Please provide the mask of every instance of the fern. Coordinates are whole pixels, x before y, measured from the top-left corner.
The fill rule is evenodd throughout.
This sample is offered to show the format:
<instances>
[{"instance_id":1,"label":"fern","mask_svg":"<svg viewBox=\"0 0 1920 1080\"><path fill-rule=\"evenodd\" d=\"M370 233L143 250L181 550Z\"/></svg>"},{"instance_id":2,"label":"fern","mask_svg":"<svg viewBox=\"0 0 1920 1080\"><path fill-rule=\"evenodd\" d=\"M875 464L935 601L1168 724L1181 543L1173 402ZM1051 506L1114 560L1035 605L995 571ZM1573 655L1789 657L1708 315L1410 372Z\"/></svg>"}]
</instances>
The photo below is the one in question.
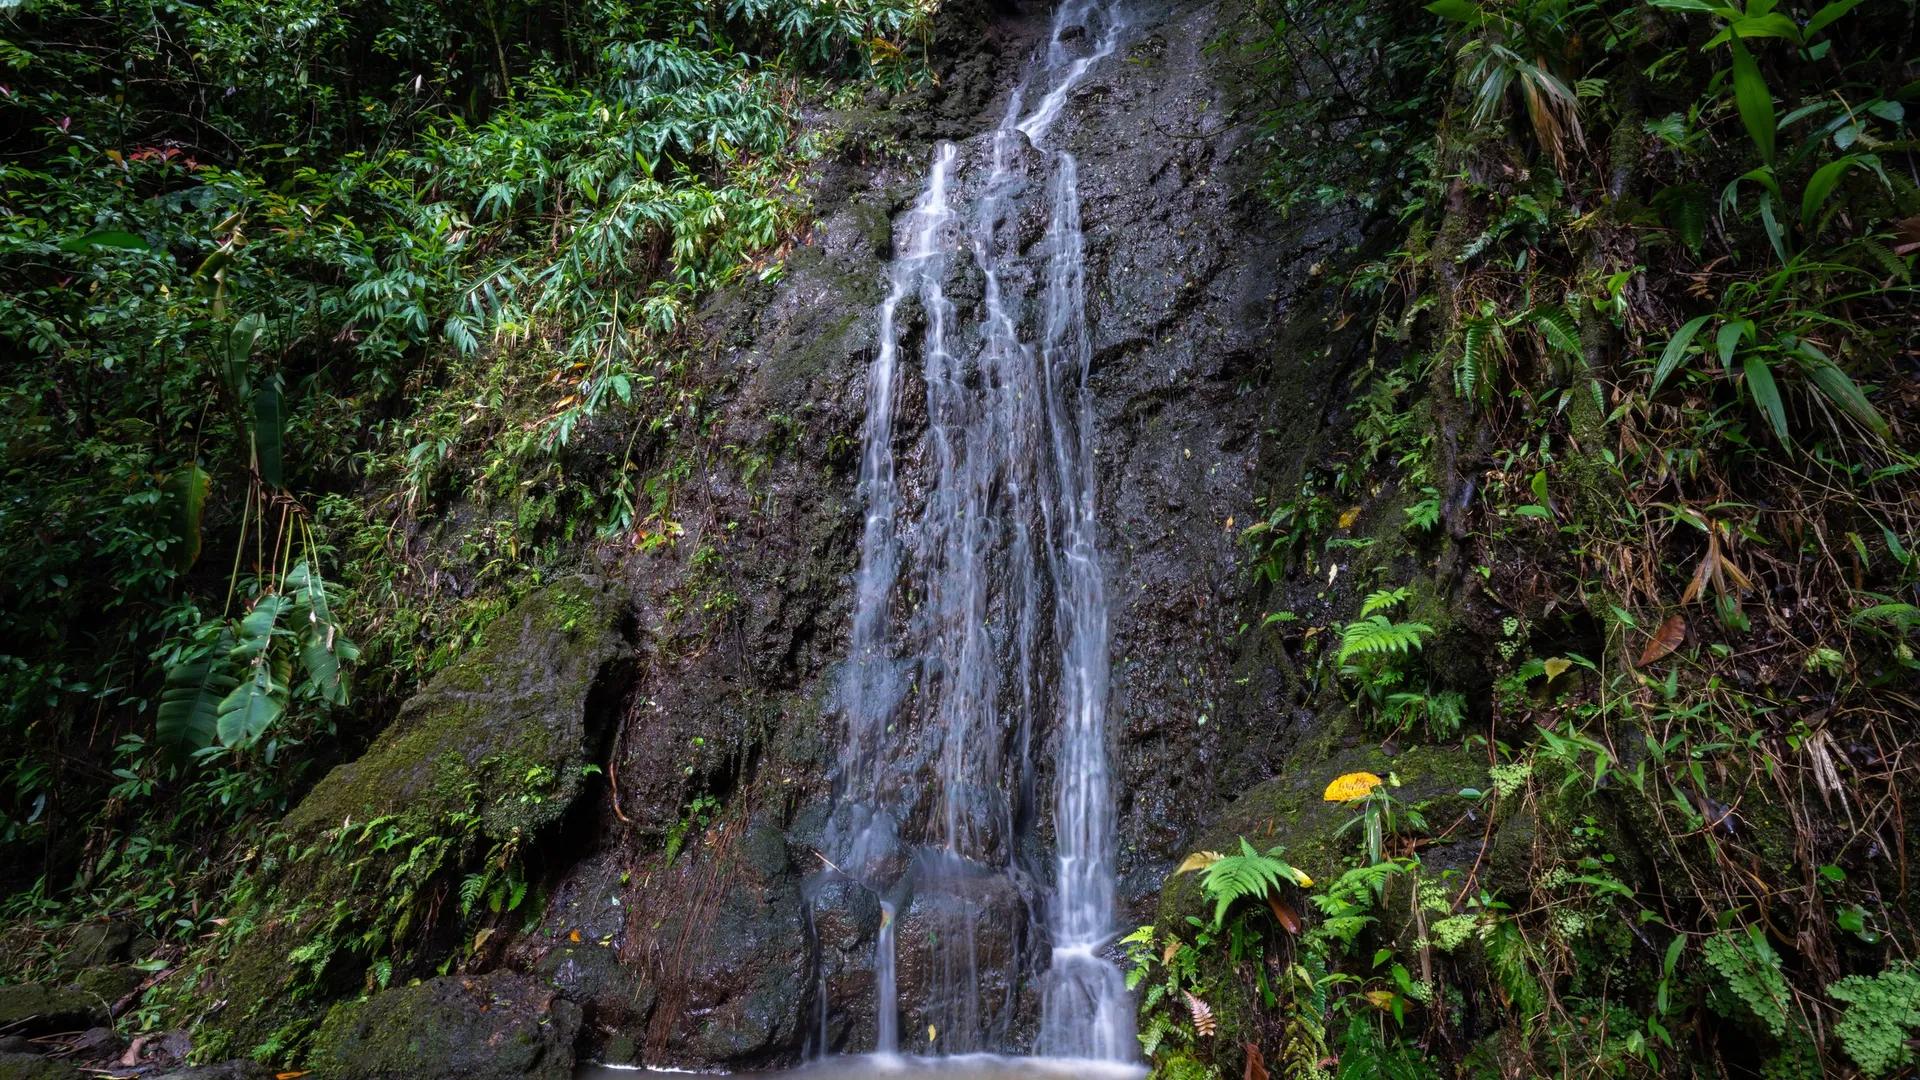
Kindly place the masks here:
<instances>
[{"instance_id":1,"label":"fern","mask_svg":"<svg viewBox=\"0 0 1920 1080\"><path fill-rule=\"evenodd\" d=\"M1786 1003L1790 1000L1791 993L1783 975L1779 957L1758 927L1746 927L1745 932L1723 931L1706 939L1702 948L1706 959L1721 977L1727 989L1777 1038L1785 1032L1787 1025Z\"/></svg>"},{"instance_id":2,"label":"fern","mask_svg":"<svg viewBox=\"0 0 1920 1080\"><path fill-rule=\"evenodd\" d=\"M1347 624L1341 631L1341 645L1338 655L1339 661L1344 662L1355 655L1369 655L1408 654L1421 648L1426 637L1435 633L1430 625L1420 622L1395 622L1382 615L1375 614Z\"/></svg>"},{"instance_id":3,"label":"fern","mask_svg":"<svg viewBox=\"0 0 1920 1080\"><path fill-rule=\"evenodd\" d=\"M1869 1077L1884 1076L1917 1061L1910 1043L1920 1031L1920 969L1910 964L1888 968L1873 976L1848 976L1828 986L1828 996L1847 1006L1833 1028L1844 1049Z\"/></svg>"},{"instance_id":4,"label":"fern","mask_svg":"<svg viewBox=\"0 0 1920 1080\"><path fill-rule=\"evenodd\" d=\"M1258 852L1242 837L1240 854L1223 856L1207 865L1202 872L1202 891L1216 903L1214 922L1216 928L1222 924L1225 914L1235 902L1245 898L1263 899L1287 882L1303 885L1312 883L1307 875L1278 857L1281 849L1277 847L1264 854Z\"/></svg>"},{"instance_id":5,"label":"fern","mask_svg":"<svg viewBox=\"0 0 1920 1080\"><path fill-rule=\"evenodd\" d=\"M1406 601L1410 595L1409 589L1403 586L1390 590L1377 590L1363 599L1359 614L1363 618L1381 611L1391 609Z\"/></svg>"}]
</instances>

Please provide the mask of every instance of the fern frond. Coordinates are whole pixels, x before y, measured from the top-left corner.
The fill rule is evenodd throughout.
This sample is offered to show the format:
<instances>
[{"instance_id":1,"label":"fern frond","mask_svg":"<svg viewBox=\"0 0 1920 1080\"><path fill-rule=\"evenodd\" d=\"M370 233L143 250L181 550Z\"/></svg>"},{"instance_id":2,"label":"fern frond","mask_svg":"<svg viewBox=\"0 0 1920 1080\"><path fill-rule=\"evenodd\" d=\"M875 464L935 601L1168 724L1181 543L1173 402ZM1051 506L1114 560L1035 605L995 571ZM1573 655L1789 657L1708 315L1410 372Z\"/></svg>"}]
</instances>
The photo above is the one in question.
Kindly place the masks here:
<instances>
[{"instance_id":1,"label":"fern frond","mask_svg":"<svg viewBox=\"0 0 1920 1080\"><path fill-rule=\"evenodd\" d=\"M1196 1032L1202 1037L1210 1037L1215 1033L1217 1021L1211 1008L1205 1001L1190 991L1185 991L1186 1003L1192 1016Z\"/></svg>"},{"instance_id":2,"label":"fern frond","mask_svg":"<svg viewBox=\"0 0 1920 1080\"><path fill-rule=\"evenodd\" d=\"M1373 615L1348 624L1342 630L1338 659L1343 662L1355 655L1407 654L1420 649L1425 638L1435 632L1430 625L1418 622L1394 622L1381 615Z\"/></svg>"},{"instance_id":3,"label":"fern frond","mask_svg":"<svg viewBox=\"0 0 1920 1080\"><path fill-rule=\"evenodd\" d=\"M1555 306L1536 310L1534 314L1534 324L1551 350L1578 357L1582 352L1577 324L1565 306Z\"/></svg>"},{"instance_id":4,"label":"fern frond","mask_svg":"<svg viewBox=\"0 0 1920 1080\"><path fill-rule=\"evenodd\" d=\"M1390 609L1406 601L1410 594L1409 589L1405 586L1389 590L1377 590L1363 599L1359 615L1364 618L1378 611Z\"/></svg>"},{"instance_id":5,"label":"fern frond","mask_svg":"<svg viewBox=\"0 0 1920 1080\"><path fill-rule=\"evenodd\" d=\"M1231 905L1242 899L1263 899L1287 881L1303 885L1312 882L1308 876L1279 857L1279 847L1261 855L1242 837L1240 854L1221 857L1204 868L1201 884L1203 892L1216 902L1215 925L1219 927Z\"/></svg>"}]
</instances>

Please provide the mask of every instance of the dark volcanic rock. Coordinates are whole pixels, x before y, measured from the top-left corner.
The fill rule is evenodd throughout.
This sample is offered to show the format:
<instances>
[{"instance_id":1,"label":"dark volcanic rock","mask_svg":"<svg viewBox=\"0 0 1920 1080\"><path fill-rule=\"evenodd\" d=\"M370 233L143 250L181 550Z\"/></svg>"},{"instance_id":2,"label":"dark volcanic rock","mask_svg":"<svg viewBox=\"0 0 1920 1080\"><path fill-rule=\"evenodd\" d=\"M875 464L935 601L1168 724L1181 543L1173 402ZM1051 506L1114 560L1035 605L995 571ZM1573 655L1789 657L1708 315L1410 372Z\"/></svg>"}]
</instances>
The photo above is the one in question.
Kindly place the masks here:
<instances>
[{"instance_id":1,"label":"dark volcanic rock","mask_svg":"<svg viewBox=\"0 0 1920 1080\"><path fill-rule=\"evenodd\" d=\"M31 1035L87 1028L107 1020L109 1003L98 996L77 988L50 986L39 982L0 987L0 1028L15 1034Z\"/></svg>"},{"instance_id":2,"label":"dark volcanic rock","mask_svg":"<svg viewBox=\"0 0 1920 1080\"><path fill-rule=\"evenodd\" d=\"M440 977L418 985L388 990L364 1001L335 1006L317 1036L311 1067L318 1080L568 1080L575 1064L574 1043L580 1027L580 1009L530 978L504 973L473 977Z\"/></svg>"}]
</instances>

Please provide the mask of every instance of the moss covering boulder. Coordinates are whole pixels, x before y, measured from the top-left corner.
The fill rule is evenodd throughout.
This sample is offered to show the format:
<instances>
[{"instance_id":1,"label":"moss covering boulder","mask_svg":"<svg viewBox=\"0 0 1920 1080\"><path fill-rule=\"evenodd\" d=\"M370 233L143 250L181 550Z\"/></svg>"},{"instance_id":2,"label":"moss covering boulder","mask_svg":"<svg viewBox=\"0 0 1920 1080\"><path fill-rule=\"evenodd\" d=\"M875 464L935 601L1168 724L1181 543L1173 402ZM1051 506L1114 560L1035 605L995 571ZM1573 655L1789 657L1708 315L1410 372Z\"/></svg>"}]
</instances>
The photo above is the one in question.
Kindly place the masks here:
<instances>
[{"instance_id":1,"label":"moss covering boulder","mask_svg":"<svg viewBox=\"0 0 1920 1080\"><path fill-rule=\"evenodd\" d=\"M582 1022L579 1008L531 978L503 971L476 977L443 976L412 986L390 989L365 1000L335 1006L318 1032L310 1065L316 1080L567 1080L575 1065L574 1045Z\"/></svg>"},{"instance_id":2,"label":"moss covering boulder","mask_svg":"<svg viewBox=\"0 0 1920 1080\"><path fill-rule=\"evenodd\" d=\"M0 987L0 1029L13 1034L32 1035L57 1031L70 1031L89 1027L106 1021L110 1002L77 987L52 985L41 983L26 983Z\"/></svg>"},{"instance_id":3,"label":"moss covering boulder","mask_svg":"<svg viewBox=\"0 0 1920 1080\"><path fill-rule=\"evenodd\" d=\"M487 914L495 897L525 891L521 868L584 793L615 723L627 681L624 595L599 581L575 576L530 594L488 629L485 642L466 653L416 695L359 760L335 769L290 813L242 888L226 934L180 1006L197 1010L205 1000L226 1003L195 1026L196 1056L207 1059L244 1055L275 1061L297 1058L329 1001L427 973L473 938L465 919ZM464 898L461 890L478 881L485 896Z\"/></svg>"},{"instance_id":4,"label":"moss covering boulder","mask_svg":"<svg viewBox=\"0 0 1920 1080\"><path fill-rule=\"evenodd\" d=\"M81 1080L86 1075L71 1065L32 1053L0 1053L0 1080Z\"/></svg>"}]
</instances>

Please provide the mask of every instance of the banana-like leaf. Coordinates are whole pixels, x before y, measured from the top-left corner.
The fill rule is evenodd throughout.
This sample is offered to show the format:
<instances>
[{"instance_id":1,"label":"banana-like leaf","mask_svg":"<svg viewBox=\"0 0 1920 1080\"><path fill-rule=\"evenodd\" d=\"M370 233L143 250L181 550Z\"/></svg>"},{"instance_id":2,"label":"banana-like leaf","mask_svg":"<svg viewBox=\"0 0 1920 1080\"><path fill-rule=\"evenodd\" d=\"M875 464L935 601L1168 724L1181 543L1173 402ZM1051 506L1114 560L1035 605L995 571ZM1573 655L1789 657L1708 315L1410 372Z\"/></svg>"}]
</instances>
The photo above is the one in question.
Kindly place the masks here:
<instances>
[{"instance_id":1,"label":"banana-like leaf","mask_svg":"<svg viewBox=\"0 0 1920 1080\"><path fill-rule=\"evenodd\" d=\"M169 668L156 716L155 729L157 743L170 753L182 756L212 744L216 735L222 703L238 684L238 673L219 646L187 657Z\"/></svg>"},{"instance_id":2,"label":"banana-like leaf","mask_svg":"<svg viewBox=\"0 0 1920 1080\"><path fill-rule=\"evenodd\" d=\"M262 481L272 488L284 488L283 459L283 436L282 396L277 388L269 384L260 386L253 398L253 447L256 465Z\"/></svg>"},{"instance_id":3,"label":"banana-like leaf","mask_svg":"<svg viewBox=\"0 0 1920 1080\"><path fill-rule=\"evenodd\" d=\"M170 551L175 570L184 572L194 565L202 550L202 524L206 500L210 489L210 475L196 463L176 470L167 478L166 489L178 545Z\"/></svg>"},{"instance_id":4,"label":"banana-like leaf","mask_svg":"<svg viewBox=\"0 0 1920 1080\"><path fill-rule=\"evenodd\" d=\"M310 684L323 700L336 705L348 704L348 688L343 676L343 665L357 659L360 654L359 648L342 634L331 613L326 584L318 572L307 561L302 561L286 574L285 583L293 599L300 643L300 656Z\"/></svg>"},{"instance_id":5,"label":"banana-like leaf","mask_svg":"<svg viewBox=\"0 0 1920 1080\"><path fill-rule=\"evenodd\" d=\"M1748 391L1762 411L1779 440L1784 443L1789 439L1786 411L1777 383L1768 364L1759 353L1751 353L1745 358L1743 365Z\"/></svg>"},{"instance_id":6,"label":"banana-like leaf","mask_svg":"<svg viewBox=\"0 0 1920 1080\"><path fill-rule=\"evenodd\" d=\"M240 622L237 639L229 655L233 660L252 660L267 652L274 636L288 633L278 627L279 620L292 604L287 597L269 592L260 598Z\"/></svg>"},{"instance_id":7,"label":"banana-like leaf","mask_svg":"<svg viewBox=\"0 0 1920 1080\"><path fill-rule=\"evenodd\" d=\"M274 724L285 712L286 687L274 679L271 665L262 657L255 661L246 679L237 685L220 703L217 725L217 735L221 744L230 747L243 747L252 744Z\"/></svg>"}]
</instances>

